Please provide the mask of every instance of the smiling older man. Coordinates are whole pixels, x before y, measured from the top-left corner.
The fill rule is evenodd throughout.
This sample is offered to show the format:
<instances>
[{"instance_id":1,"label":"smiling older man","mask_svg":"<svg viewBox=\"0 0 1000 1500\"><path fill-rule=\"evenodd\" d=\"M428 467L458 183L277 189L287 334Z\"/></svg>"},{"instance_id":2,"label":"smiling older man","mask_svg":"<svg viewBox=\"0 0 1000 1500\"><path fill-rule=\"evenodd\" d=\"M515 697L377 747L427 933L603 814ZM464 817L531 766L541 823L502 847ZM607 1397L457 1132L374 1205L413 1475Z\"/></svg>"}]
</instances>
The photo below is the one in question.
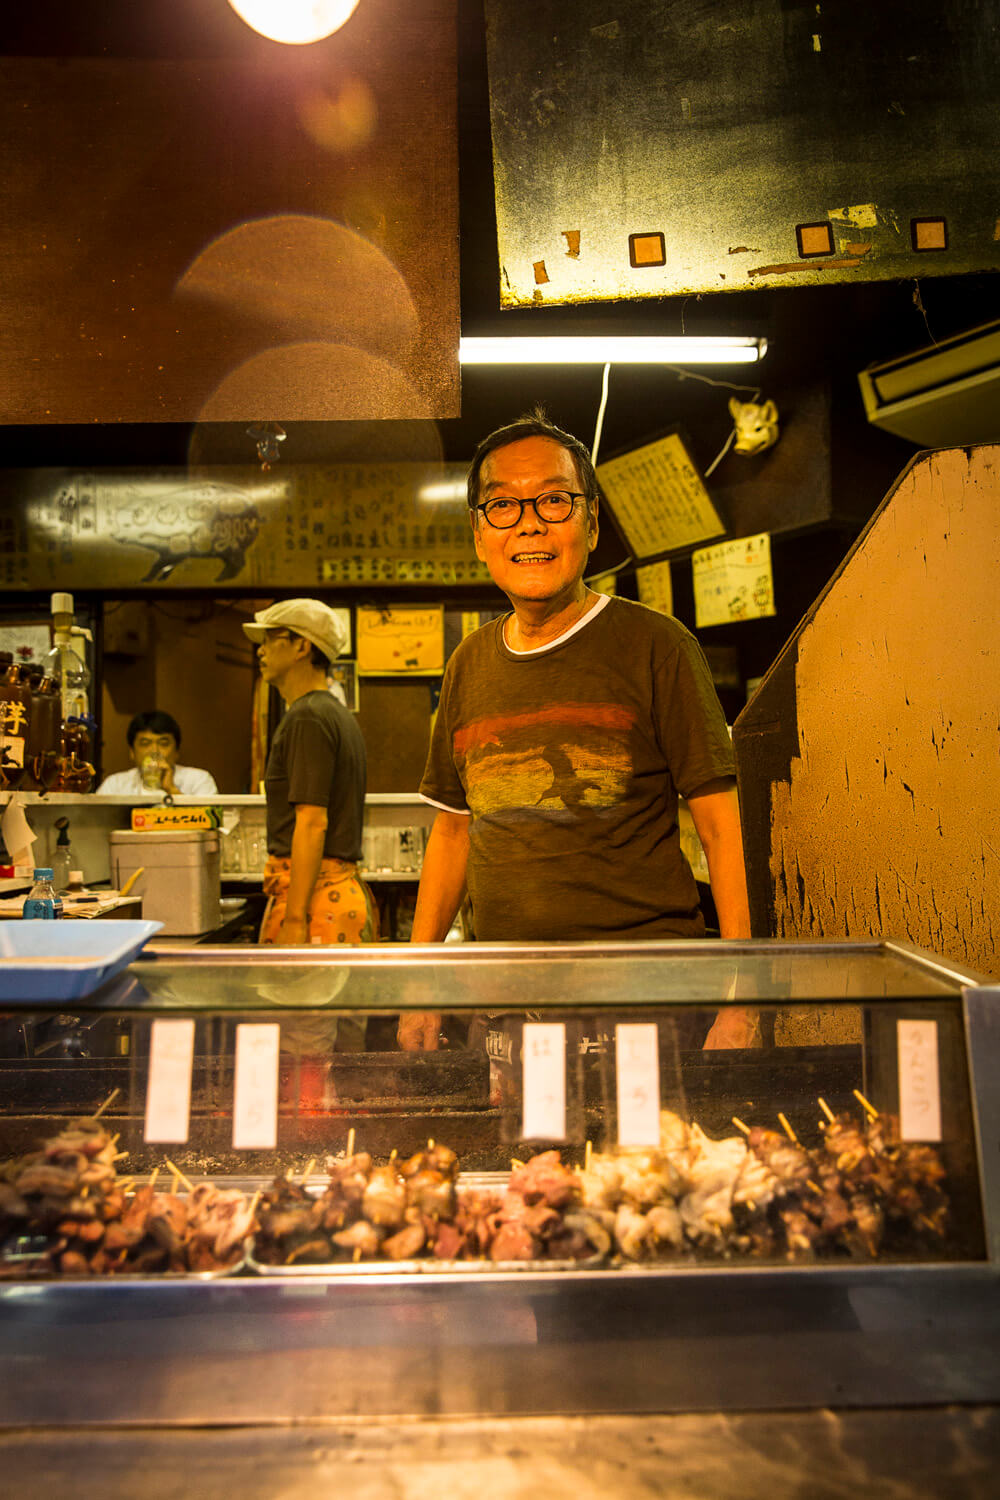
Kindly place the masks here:
<instances>
[{"instance_id":1,"label":"smiling older man","mask_svg":"<svg viewBox=\"0 0 1000 1500\"><path fill-rule=\"evenodd\" d=\"M414 943L443 940L468 890L476 939L499 941L605 940L694 937L705 932L696 883L679 845L678 795L686 799L706 854L722 937L747 938L750 931L732 743L705 659L691 633L676 620L633 602L596 594L583 583L598 533L598 481L585 446L538 413L497 431L480 443L469 473L469 501L477 553L513 610L470 636L453 652L445 676L420 795L438 809L426 852L412 933ZM435 1047L440 1026L435 1015L402 1015L399 1042L407 1048Z\"/></svg>"}]
</instances>

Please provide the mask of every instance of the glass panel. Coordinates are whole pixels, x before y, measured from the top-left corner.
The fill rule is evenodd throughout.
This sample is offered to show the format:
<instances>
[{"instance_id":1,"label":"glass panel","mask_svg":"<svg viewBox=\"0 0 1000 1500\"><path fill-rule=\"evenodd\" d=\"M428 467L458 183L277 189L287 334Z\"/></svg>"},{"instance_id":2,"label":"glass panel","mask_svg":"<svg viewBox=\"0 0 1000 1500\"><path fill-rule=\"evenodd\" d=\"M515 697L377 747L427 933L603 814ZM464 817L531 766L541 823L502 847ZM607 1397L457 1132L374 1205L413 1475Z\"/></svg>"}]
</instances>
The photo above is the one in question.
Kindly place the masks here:
<instances>
[{"instance_id":1,"label":"glass panel","mask_svg":"<svg viewBox=\"0 0 1000 1500\"><path fill-rule=\"evenodd\" d=\"M350 972L346 966L299 966L266 1019L280 1025L275 1148L233 1149L236 1027L265 1019L260 1008L208 1010L209 995L198 988L222 977L216 964L194 971L140 964L145 994L164 998L159 983L198 979L188 1139L168 1146L143 1140L152 1026L150 1009L8 1012L0 1024L0 1179L17 1192L21 1159L57 1134L69 1117L102 1114L134 1189L154 1170L261 1192L272 1229L268 1255L281 1258L282 1224L296 1249L284 1178L308 1174L313 1195L332 1195L348 1149L371 1156L364 1172L381 1171L398 1186L399 1165L436 1145L456 1154L463 1210L416 1208L406 1226L423 1225L420 1253L430 1255L440 1235L451 1256L490 1265L492 1238L506 1224L503 1260L590 1260L606 1266L801 1261L933 1261L981 1258L985 1253L960 1000L905 998L836 1006L789 1002L758 1005L751 1046L712 1048L717 1005L656 1003L607 992L602 1005L567 1004L564 982L542 1008L493 1002L512 990L510 972L480 992L481 1005L441 1011L439 1050L412 1054L396 1048L396 1011L345 1009L339 999L356 975L321 1009L316 988ZM931 1101L934 1130L900 1139L914 1110ZM0 1194L0 1241L18 1233L20 1208ZM916 1026L930 1052L914 1063L899 1042ZM525 1049L541 1042L532 1095L526 1095ZM377 1261L387 1226L377 1221L365 1259ZM312 1224L308 1260L323 1264L322 1231ZM352 1259L328 1239L330 1263ZM50 1203L47 1234L62 1232ZM651 1117L655 1139L640 1136Z\"/></svg>"},{"instance_id":2,"label":"glass panel","mask_svg":"<svg viewBox=\"0 0 1000 1500\"><path fill-rule=\"evenodd\" d=\"M257 948L190 948L176 958L171 953L134 963L123 975L73 1004L82 1008L196 1008L213 1010L327 1006L335 1001L340 1009L481 1010L504 1006L515 996L528 1009L546 1009L572 1001L581 1007L617 1003L652 1005L768 1000L841 1002L955 994L976 978L928 955L880 945L723 944L709 941L547 948L457 944L429 949L396 944L335 953L322 949L290 950L269 964ZM4 1004L19 1005L15 995Z\"/></svg>"}]
</instances>

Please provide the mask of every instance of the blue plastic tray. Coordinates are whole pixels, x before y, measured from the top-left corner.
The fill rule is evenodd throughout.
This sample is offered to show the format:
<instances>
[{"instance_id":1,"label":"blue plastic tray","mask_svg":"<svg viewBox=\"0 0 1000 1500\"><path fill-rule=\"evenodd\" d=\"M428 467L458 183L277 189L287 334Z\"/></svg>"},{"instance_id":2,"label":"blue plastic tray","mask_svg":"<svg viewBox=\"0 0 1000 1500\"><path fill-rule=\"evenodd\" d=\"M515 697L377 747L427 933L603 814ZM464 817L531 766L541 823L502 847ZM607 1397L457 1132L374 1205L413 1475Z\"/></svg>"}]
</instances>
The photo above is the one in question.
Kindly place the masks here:
<instances>
[{"instance_id":1,"label":"blue plastic tray","mask_svg":"<svg viewBox=\"0 0 1000 1500\"><path fill-rule=\"evenodd\" d=\"M134 959L146 942L164 925L156 920L0 920L0 1001L29 1001L35 1004L58 1003L90 994Z\"/></svg>"}]
</instances>

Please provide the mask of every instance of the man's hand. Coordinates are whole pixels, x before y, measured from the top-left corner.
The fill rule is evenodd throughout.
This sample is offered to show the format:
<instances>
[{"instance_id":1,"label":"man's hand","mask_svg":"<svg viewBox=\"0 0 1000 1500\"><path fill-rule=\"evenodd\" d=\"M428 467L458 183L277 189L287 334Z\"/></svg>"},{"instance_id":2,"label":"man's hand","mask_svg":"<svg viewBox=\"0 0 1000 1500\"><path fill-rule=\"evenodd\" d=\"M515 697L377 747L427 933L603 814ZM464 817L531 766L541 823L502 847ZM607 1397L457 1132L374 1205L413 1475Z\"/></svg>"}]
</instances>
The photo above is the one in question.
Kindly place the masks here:
<instances>
[{"instance_id":1,"label":"man's hand","mask_svg":"<svg viewBox=\"0 0 1000 1500\"><path fill-rule=\"evenodd\" d=\"M309 946L308 920L304 918L291 918L286 915L278 931L275 942L278 947Z\"/></svg>"},{"instance_id":2,"label":"man's hand","mask_svg":"<svg viewBox=\"0 0 1000 1500\"><path fill-rule=\"evenodd\" d=\"M433 1012L407 1012L401 1014L398 1026L397 1038L400 1048L405 1051L426 1051L437 1050L439 1046L441 1027L441 1014Z\"/></svg>"},{"instance_id":3,"label":"man's hand","mask_svg":"<svg viewBox=\"0 0 1000 1500\"><path fill-rule=\"evenodd\" d=\"M703 1050L715 1050L759 1048L763 1045L761 1034L759 1013L756 1009L739 1006L727 1006L717 1012L716 1018L703 1045Z\"/></svg>"}]
</instances>

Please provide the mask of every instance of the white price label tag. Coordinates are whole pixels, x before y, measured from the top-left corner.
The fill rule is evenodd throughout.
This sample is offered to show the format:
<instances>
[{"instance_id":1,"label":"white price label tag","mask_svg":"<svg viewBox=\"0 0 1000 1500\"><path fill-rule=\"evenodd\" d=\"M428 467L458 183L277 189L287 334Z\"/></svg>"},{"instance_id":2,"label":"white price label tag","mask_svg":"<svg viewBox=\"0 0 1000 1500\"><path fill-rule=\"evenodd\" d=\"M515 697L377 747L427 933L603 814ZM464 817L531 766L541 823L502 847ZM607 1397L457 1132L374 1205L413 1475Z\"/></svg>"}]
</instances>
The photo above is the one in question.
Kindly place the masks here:
<instances>
[{"instance_id":1,"label":"white price label tag","mask_svg":"<svg viewBox=\"0 0 1000 1500\"><path fill-rule=\"evenodd\" d=\"M941 1140L941 1128L937 1021L902 1020L897 1020L898 1071L901 1139L905 1141L937 1142Z\"/></svg>"},{"instance_id":2,"label":"white price label tag","mask_svg":"<svg viewBox=\"0 0 1000 1500\"><path fill-rule=\"evenodd\" d=\"M618 1144L623 1147L642 1146L660 1146L660 1099L658 1045L658 1028L656 1023L616 1024L616 1072L618 1127Z\"/></svg>"},{"instance_id":3,"label":"white price label tag","mask_svg":"<svg viewBox=\"0 0 1000 1500\"><path fill-rule=\"evenodd\" d=\"M525 1023L523 1029L522 1067L523 1071L523 1116L522 1137L528 1139L565 1139L565 1054L566 1048L565 1025L561 1023Z\"/></svg>"},{"instance_id":4,"label":"white price label tag","mask_svg":"<svg viewBox=\"0 0 1000 1500\"><path fill-rule=\"evenodd\" d=\"M258 1024L243 1023L236 1026L235 1081L233 1116L233 1149L274 1149L277 1139L278 1078L280 1026L274 1023Z\"/></svg>"},{"instance_id":5,"label":"white price label tag","mask_svg":"<svg viewBox=\"0 0 1000 1500\"><path fill-rule=\"evenodd\" d=\"M188 1139L195 1024L193 1019L160 1019L152 1021L149 1065L144 1128L144 1141L150 1143L186 1143Z\"/></svg>"}]
</instances>

